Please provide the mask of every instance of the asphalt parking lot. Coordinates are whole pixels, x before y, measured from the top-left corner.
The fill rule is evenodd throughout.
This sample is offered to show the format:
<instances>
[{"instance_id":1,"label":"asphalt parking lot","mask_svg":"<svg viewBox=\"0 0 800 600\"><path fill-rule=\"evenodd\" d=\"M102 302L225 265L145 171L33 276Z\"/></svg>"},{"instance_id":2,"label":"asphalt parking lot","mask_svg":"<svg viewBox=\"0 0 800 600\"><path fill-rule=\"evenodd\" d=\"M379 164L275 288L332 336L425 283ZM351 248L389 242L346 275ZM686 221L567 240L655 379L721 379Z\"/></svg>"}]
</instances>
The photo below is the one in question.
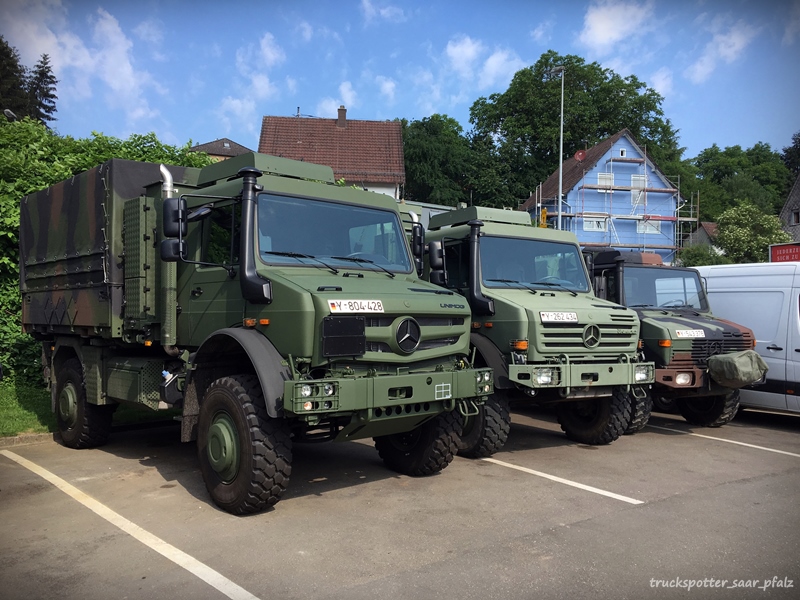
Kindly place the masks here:
<instances>
[{"instance_id":1,"label":"asphalt parking lot","mask_svg":"<svg viewBox=\"0 0 800 600\"><path fill-rule=\"evenodd\" d=\"M124 599L153 598L363 599L386 598L442 599L531 598L800 598L800 418L745 411L723 429L693 428L677 416L654 413L648 428L605 447L582 446L566 440L550 413L516 409L507 447L489 460L457 459L439 475L415 480L386 470L373 447L366 443L295 445L291 488L274 510L237 518L217 509L207 497L192 444L181 444L174 426L116 432L106 447L75 452L52 441L0 449L0 595L4 600L40 598Z\"/></svg>"}]
</instances>

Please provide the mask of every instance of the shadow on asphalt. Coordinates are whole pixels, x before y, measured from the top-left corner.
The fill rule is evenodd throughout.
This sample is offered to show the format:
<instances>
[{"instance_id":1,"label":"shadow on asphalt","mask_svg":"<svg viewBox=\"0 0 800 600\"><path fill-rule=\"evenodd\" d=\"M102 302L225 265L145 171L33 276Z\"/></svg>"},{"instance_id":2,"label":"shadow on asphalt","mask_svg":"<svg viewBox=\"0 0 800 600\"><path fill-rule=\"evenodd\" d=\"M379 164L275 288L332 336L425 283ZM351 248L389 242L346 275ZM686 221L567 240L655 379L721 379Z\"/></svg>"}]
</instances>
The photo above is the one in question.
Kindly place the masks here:
<instances>
[{"instance_id":1,"label":"shadow on asphalt","mask_svg":"<svg viewBox=\"0 0 800 600\"><path fill-rule=\"evenodd\" d=\"M181 486L195 498L216 509L205 487L197 458L197 450L195 442L184 443L180 442L180 425L176 422L158 422L114 427L108 443L97 449L127 461L135 461L143 467L155 468L164 479L164 487ZM288 500L352 487L402 476L385 468L377 452L371 444L352 442L336 443L293 444L292 474L288 488L281 500L282 504Z\"/></svg>"}]
</instances>

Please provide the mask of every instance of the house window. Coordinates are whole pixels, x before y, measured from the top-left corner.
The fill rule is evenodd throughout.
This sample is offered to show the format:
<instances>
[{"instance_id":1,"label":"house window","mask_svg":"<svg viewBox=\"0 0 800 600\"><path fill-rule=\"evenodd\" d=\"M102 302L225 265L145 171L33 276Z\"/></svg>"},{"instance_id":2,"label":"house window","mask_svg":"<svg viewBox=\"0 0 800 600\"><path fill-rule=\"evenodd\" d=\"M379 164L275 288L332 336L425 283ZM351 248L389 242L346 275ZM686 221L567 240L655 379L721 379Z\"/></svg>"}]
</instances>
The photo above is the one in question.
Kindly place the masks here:
<instances>
[{"instance_id":1,"label":"house window","mask_svg":"<svg viewBox=\"0 0 800 600\"><path fill-rule=\"evenodd\" d=\"M791 225L796 225L800 224L800 211L793 211L791 217Z\"/></svg>"},{"instance_id":2,"label":"house window","mask_svg":"<svg viewBox=\"0 0 800 600\"><path fill-rule=\"evenodd\" d=\"M661 221L642 220L637 222L637 233L642 234L661 234Z\"/></svg>"},{"instance_id":3,"label":"house window","mask_svg":"<svg viewBox=\"0 0 800 600\"><path fill-rule=\"evenodd\" d=\"M636 174L631 174L631 187L637 189L644 189L646 186L646 175Z\"/></svg>"},{"instance_id":4,"label":"house window","mask_svg":"<svg viewBox=\"0 0 800 600\"><path fill-rule=\"evenodd\" d=\"M613 187L614 183L614 173L598 173L598 185L602 188L609 188Z\"/></svg>"},{"instance_id":5,"label":"house window","mask_svg":"<svg viewBox=\"0 0 800 600\"><path fill-rule=\"evenodd\" d=\"M606 219L602 218L593 218L585 217L583 220L583 231L592 232L606 232Z\"/></svg>"},{"instance_id":6,"label":"house window","mask_svg":"<svg viewBox=\"0 0 800 600\"><path fill-rule=\"evenodd\" d=\"M621 148L619 152L619 156L623 158L626 156L626 150L625 148Z\"/></svg>"}]
</instances>

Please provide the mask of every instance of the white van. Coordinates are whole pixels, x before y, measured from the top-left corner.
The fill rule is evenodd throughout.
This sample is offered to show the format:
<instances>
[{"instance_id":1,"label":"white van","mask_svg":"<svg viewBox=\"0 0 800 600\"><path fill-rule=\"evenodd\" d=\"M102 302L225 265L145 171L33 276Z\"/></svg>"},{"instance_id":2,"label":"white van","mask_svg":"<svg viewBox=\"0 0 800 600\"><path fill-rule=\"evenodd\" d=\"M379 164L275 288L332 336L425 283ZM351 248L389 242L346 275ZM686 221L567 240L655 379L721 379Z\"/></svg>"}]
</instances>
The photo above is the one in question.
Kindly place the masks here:
<instances>
[{"instance_id":1,"label":"white van","mask_svg":"<svg viewBox=\"0 0 800 600\"><path fill-rule=\"evenodd\" d=\"M715 315L744 325L752 329L757 341L755 349L769 366L765 383L741 388L740 406L800 413L800 262L780 262L694 267L705 281L709 302Z\"/></svg>"}]
</instances>

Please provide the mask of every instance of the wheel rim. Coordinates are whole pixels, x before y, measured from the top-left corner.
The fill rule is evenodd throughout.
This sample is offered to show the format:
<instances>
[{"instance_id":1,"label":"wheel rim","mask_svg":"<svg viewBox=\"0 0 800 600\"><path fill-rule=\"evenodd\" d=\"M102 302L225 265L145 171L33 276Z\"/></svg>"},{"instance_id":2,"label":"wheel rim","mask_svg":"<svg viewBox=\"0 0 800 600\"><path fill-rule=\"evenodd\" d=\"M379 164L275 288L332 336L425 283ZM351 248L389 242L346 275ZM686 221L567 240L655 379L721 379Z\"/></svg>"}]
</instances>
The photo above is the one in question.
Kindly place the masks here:
<instances>
[{"instance_id":1,"label":"wheel rim","mask_svg":"<svg viewBox=\"0 0 800 600\"><path fill-rule=\"evenodd\" d=\"M406 452L414 448L418 442L421 436L421 427L418 427L410 431L391 436L390 439L393 446L397 449L403 452Z\"/></svg>"},{"instance_id":2,"label":"wheel rim","mask_svg":"<svg viewBox=\"0 0 800 600\"><path fill-rule=\"evenodd\" d=\"M600 402L594 401L580 401L575 403L573 410L573 414L576 418L576 419L582 423L592 423L597 417L600 411Z\"/></svg>"},{"instance_id":3,"label":"wheel rim","mask_svg":"<svg viewBox=\"0 0 800 600\"><path fill-rule=\"evenodd\" d=\"M59 415L63 423L68 429L74 427L77 421L77 404L78 400L76 387L71 383L67 383L61 391L58 404Z\"/></svg>"},{"instance_id":4,"label":"wheel rim","mask_svg":"<svg viewBox=\"0 0 800 600\"><path fill-rule=\"evenodd\" d=\"M214 417L208 433L207 453L210 465L224 483L229 483L235 479L238 470L240 454L238 437L235 425L230 416L224 412L220 412Z\"/></svg>"}]
</instances>

